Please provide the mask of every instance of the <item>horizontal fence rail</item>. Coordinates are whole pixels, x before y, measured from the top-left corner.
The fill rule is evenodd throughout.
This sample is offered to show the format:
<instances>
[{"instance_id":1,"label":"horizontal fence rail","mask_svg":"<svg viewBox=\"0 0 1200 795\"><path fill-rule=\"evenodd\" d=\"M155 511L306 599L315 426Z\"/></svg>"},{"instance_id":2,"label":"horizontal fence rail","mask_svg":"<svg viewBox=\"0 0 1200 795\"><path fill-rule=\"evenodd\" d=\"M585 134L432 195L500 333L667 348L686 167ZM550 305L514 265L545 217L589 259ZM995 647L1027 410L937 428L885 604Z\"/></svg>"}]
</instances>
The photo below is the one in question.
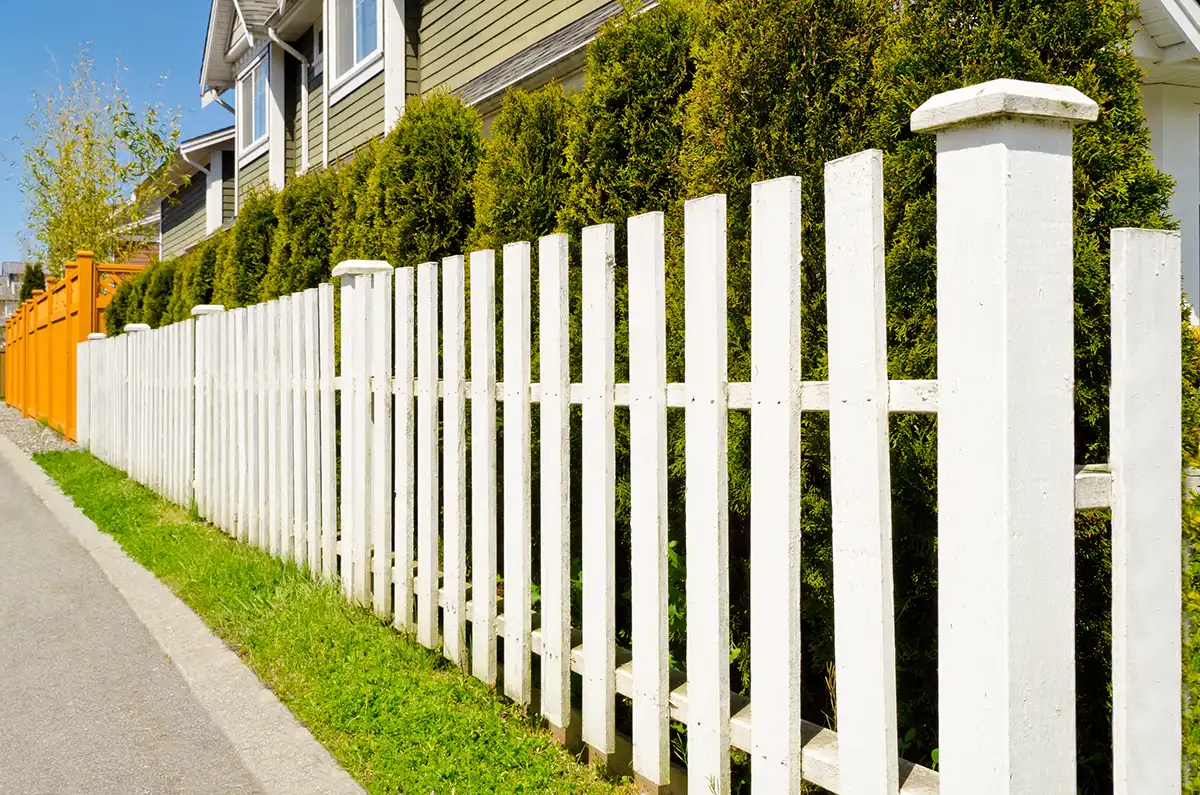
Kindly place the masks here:
<instances>
[{"instance_id":1,"label":"horizontal fence rail","mask_svg":"<svg viewBox=\"0 0 1200 795\"><path fill-rule=\"evenodd\" d=\"M792 176L753 185L750 260L751 381L727 381L726 197L700 197L684 207L685 381L667 382L666 231L661 212L629 218L622 252L612 224L582 230L578 296L572 296L567 236L525 242L400 269L373 260L340 263L338 332L331 284L240 310L198 306L187 323L79 345L80 398L87 420L81 439L96 455L249 544L341 584L345 594L518 703L536 707L557 738L630 770L647 791L729 792L731 747L748 752L757 793L799 793L802 780L846 794L1075 792L1073 512L1113 508L1114 762L1119 792L1179 793L1179 239L1175 233L1117 229L1113 235L1113 446L1109 463L1077 468L1072 463L1071 126L1096 107L1074 90L1001 81L935 98L913 124L939 133L939 380L887 378L882 154L871 150L828 164L825 174L829 380L801 381L800 181ZM902 760L898 746L888 419L891 412L939 415L940 773ZM837 732L801 718L800 418L805 411L830 413ZM750 699L730 691L729 412L751 417ZM668 645L668 415L682 409L686 460L686 673L671 666ZM616 560L616 409L628 409L631 558ZM632 573L631 649L617 644L617 563ZM628 382L616 382L617 288L627 294ZM687 767L672 762L670 721L686 725ZM572 306L578 307L582 379L571 380ZM580 505L571 506L572 439L582 442ZM980 95L1038 111L993 118ZM619 696L632 702L631 738L617 731ZM572 556L582 557L582 602L573 606ZM628 264L624 285L617 282L617 254Z\"/></svg>"}]
</instances>

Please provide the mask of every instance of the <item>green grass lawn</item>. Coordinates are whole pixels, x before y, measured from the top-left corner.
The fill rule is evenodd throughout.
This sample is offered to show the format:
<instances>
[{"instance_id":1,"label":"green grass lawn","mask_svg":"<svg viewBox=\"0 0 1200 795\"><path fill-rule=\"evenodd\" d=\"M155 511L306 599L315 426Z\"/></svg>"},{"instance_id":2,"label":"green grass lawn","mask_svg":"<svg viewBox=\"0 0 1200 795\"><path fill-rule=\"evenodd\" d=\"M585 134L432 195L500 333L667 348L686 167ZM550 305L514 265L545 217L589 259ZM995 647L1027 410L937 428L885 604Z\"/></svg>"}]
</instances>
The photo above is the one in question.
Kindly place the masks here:
<instances>
[{"instance_id":1,"label":"green grass lawn","mask_svg":"<svg viewBox=\"0 0 1200 795\"><path fill-rule=\"evenodd\" d=\"M400 635L365 610L347 604L334 585L315 582L293 565L286 565L190 517L185 510L163 500L86 452L38 454L36 460L101 530L114 536L129 555L158 576L212 628L256 673L368 791L380 795L446 793L633 793L632 785L607 782L593 769L583 766L535 725L522 709L498 699L487 686L445 664L439 656Z\"/></svg>"}]
</instances>

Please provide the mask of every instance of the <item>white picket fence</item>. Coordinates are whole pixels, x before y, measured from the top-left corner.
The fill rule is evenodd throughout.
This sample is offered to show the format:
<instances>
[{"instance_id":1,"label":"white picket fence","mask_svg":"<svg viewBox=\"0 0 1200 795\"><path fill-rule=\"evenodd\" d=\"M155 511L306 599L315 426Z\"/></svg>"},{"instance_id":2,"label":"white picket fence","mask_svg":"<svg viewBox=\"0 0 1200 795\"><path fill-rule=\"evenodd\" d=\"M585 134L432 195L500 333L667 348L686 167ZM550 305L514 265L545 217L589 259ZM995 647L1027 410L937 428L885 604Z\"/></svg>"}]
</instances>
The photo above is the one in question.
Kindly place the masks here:
<instances>
[{"instance_id":1,"label":"white picket fence","mask_svg":"<svg viewBox=\"0 0 1200 795\"><path fill-rule=\"evenodd\" d=\"M871 150L827 164L825 177L830 378L826 383L800 379L800 182L790 176L752 186L752 381L726 382L726 198L708 195L685 208L685 383L667 383L663 215L652 213L628 219L629 383L614 383L614 226L588 227L582 235L583 382L569 382L567 237L555 234L538 242L540 384L531 382L531 245L517 242L502 248L503 296L496 296L493 251L397 270L382 262L342 262L340 371L334 378L333 286L230 312L202 306L187 323L79 345L80 438L95 454L238 537L324 577L337 573L347 594L516 701L535 704L532 655L541 656L537 708L560 739L576 727L592 753L616 759L628 752L637 779L649 790L728 793L731 747L749 751L756 793L799 793L801 778L847 795L1075 793L1074 510L1112 506L1114 755L1115 793L1180 793L1180 241L1176 233L1115 229L1112 239L1113 370L1110 463L1076 473L1073 460L1072 125L1096 117L1096 105L1073 89L998 80L936 97L913 114L913 128L938 133L938 381L887 379L882 155ZM888 415L899 412L939 414L939 773L898 759ZM807 410L831 413L837 733L801 720L800 415ZM730 692L727 415L748 410L752 421L751 703ZM682 407L686 420L686 684L667 666L667 412ZM629 406L632 504L632 651L616 647L614 412ZM583 406L583 626L570 625L570 405ZM540 500L540 611L531 610L532 510ZM687 773L671 766L668 718L687 724ZM531 494L532 403L540 404L540 494ZM616 730L617 693L633 700L632 749ZM503 303L503 381L497 381L495 306ZM582 723L572 724L571 672L582 675ZM497 469L496 404L503 404L503 468ZM497 482L503 483L503 528L497 524ZM471 373L464 367L469 320Z\"/></svg>"}]
</instances>

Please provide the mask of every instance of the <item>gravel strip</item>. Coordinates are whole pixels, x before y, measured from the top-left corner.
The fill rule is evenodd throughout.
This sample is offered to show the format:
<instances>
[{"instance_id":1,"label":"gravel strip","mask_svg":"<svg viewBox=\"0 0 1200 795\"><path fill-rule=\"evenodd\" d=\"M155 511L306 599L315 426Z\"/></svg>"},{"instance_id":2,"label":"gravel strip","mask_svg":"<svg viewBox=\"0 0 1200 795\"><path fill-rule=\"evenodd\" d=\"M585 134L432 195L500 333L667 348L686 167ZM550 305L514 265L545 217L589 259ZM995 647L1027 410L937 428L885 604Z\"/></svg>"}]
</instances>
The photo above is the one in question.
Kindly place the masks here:
<instances>
[{"instance_id":1,"label":"gravel strip","mask_svg":"<svg viewBox=\"0 0 1200 795\"><path fill-rule=\"evenodd\" d=\"M69 442L55 430L32 419L23 417L20 411L5 404L0 404L0 432L27 454L56 451L77 450L77 446Z\"/></svg>"}]
</instances>

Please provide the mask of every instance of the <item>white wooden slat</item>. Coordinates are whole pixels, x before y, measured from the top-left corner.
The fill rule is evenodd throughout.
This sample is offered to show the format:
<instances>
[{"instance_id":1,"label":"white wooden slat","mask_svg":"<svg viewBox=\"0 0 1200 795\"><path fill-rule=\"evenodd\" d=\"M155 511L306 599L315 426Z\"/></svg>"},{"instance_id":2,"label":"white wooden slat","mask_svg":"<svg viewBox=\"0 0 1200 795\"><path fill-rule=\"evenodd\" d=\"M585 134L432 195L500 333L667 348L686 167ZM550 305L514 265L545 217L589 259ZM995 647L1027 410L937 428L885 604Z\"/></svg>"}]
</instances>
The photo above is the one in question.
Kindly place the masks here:
<instances>
[{"instance_id":1,"label":"white wooden slat","mask_svg":"<svg viewBox=\"0 0 1200 795\"><path fill-rule=\"evenodd\" d=\"M689 791L695 795L726 795L730 792L729 587L728 557L727 372L726 237L725 195L712 195L685 203L685 370L691 401L685 410L686 436L686 545L687 665L690 702L688 729Z\"/></svg>"},{"instance_id":2,"label":"white wooden slat","mask_svg":"<svg viewBox=\"0 0 1200 795\"><path fill-rule=\"evenodd\" d=\"M281 555L280 471L279 439L281 427L278 396L279 392L278 374L279 362L278 344L279 324L279 300L272 300L266 304L267 316L266 322L265 369L267 377L266 392L267 415L265 424L267 429L267 451L266 462L267 482L268 550L271 555L277 557Z\"/></svg>"},{"instance_id":3,"label":"white wooden slat","mask_svg":"<svg viewBox=\"0 0 1200 795\"><path fill-rule=\"evenodd\" d=\"M494 627L497 616L496 581L497 574L496 403L495 255L492 250L473 252L470 258L470 319L472 386L471 423L472 529L473 675L489 685L495 685L497 680L497 647Z\"/></svg>"},{"instance_id":4,"label":"white wooden slat","mask_svg":"<svg viewBox=\"0 0 1200 795\"><path fill-rule=\"evenodd\" d=\"M416 483L417 553L418 582L417 587L417 641L428 648L435 648L439 642L437 597L439 564L438 447L437 409L438 349L438 265L432 261L417 265L417 340Z\"/></svg>"},{"instance_id":5,"label":"white wooden slat","mask_svg":"<svg viewBox=\"0 0 1200 795\"><path fill-rule=\"evenodd\" d=\"M305 484L307 445L304 377L304 344L305 338L303 293L291 295L291 322L290 337L292 397L292 519L294 543L293 556L299 567L306 568L308 548Z\"/></svg>"},{"instance_id":6,"label":"white wooden slat","mask_svg":"<svg viewBox=\"0 0 1200 795\"><path fill-rule=\"evenodd\" d=\"M237 429L238 489L239 507L238 538L245 542L249 542L251 525L249 484L250 452L247 418L248 408L248 391L247 387L248 373L247 351L248 335L248 309L242 308L237 311L235 334L236 414Z\"/></svg>"},{"instance_id":7,"label":"white wooden slat","mask_svg":"<svg viewBox=\"0 0 1200 795\"><path fill-rule=\"evenodd\" d=\"M392 480L393 471L391 402L392 380L392 344L394 313L392 298L393 271L390 267L371 276L371 306L369 340L373 410L371 414L371 516L373 563L372 603L377 616L386 617L392 613L392 556L394 529L392 514L394 495Z\"/></svg>"},{"instance_id":8,"label":"white wooden slat","mask_svg":"<svg viewBox=\"0 0 1200 795\"><path fill-rule=\"evenodd\" d=\"M371 402L370 379L370 343L369 336L371 304L370 299L371 280L369 275L362 273L352 276L353 286L352 310L347 318L345 305L342 316L353 328L353 357L350 362L350 373L352 382L350 435L352 444L350 479L351 491L350 507L351 513L349 553L351 569L351 596L355 603L365 606L370 605L370 553L371 533L369 464L370 460L370 420Z\"/></svg>"},{"instance_id":9,"label":"white wooden slat","mask_svg":"<svg viewBox=\"0 0 1200 795\"><path fill-rule=\"evenodd\" d=\"M186 472L184 505L190 507L194 499L195 470L195 426L192 420L195 416L195 345L196 322L193 318L184 321L184 355L186 364L184 373L185 393L185 415L187 419L185 435L185 466Z\"/></svg>"},{"instance_id":10,"label":"white wooden slat","mask_svg":"<svg viewBox=\"0 0 1200 795\"><path fill-rule=\"evenodd\" d=\"M522 242L506 244L503 250L503 370L505 383L503 488L504 508L503 534L505 642L504 694L519 704L528 705L531 699L531 528L530 403L530 244Z\"/></svg>"},{"instance_id":11,"label":"white wooden slat","mask_svg":"<svg viewBox=\"0 0 1200 795\"><path fill-rule=\"evenodd\" d=\"M836 680L841 792L847 795L895 795L899 787L896 703L891 507L888 416L887 337L884 258L883 153L869 150L825 164L825 195L829 352Z\"/></svg>"},{"instance_id":12,"label":"white wooden slat","mask_svg":"<svg viewBox=\"0 0 1200 795\"><path fill-rule=\"evenodd\" d=\"M259 460L262 452L258 442L258 413L260 365L258 359L258 341L260 337L260 304L247 309L246 335L244 346L246 401L245 408L246 418L247 496L247 542L254 547L260 547L261 497L259 475Z\"/></svg>"},{"instance_id":13,"label":"white wooden slat","mask_svg":"<svg viewBox=\"0 0 1200 795\"><path fill-rule=\"evenodd\" d=\"M337 512L336 467L337 458L335 394L334 389L334 287L328 283L318 286L317 306L318 320L318 351L320 418L320 454L321 572L325 578L332 579L337 570Z\"/></svg>"},{"instance_id":14,"label":"white wooden slat","mask_svg":"<svg viewBox=\"0 0 1200 795\"><path fill-rule=\"evenodd\" d=\"M564 233L541 238L539 242L539 309L541 402L540 407L540 450L541 626L542 713L559 742L563 741L572 716L570 662L571 640L570 580L571 574L569 378L569 311L568 238Z\"/></svg>"},{"instance_id":15,"label":"white wooden slat","mask_svg":"<svg viewBox=\"0 0 1200 795\"><path fill-rule=\"evenodd\" d=\"M195 318L194 354L196 358L195 377L196 401L195 462L194 487L197 509L201 516L206 516L208 453L210 428L207 408L208 400L207 377L206 334L209 321L202 315Z\"/></svg>"},{"instance_id":16,"label":"white wooden slat","mask_svg":"<svg viewBox=\"0 0 1200 795\"><path fill-rule=\"evenodd\" d=\"M666 427L666 325L665 316L664 215L659 212L637 216L628 221L628 255L630 410L631 559L633 675L633 740L632 763L635 774L656 787L670 782L669 686L668 605L667 555L668 549Z\"/></svg>"},{"instance_id":17,"label":"white wooden slat","mask_svg":"<svg viewBox=\"0 0 1200 795\"><path fill-rule=\"evenodd\" d=\"M269 376L269 336L270 308L268 304L261 304L257 307L258 317L256 347L257 354L256 381L258 392L256 401L257 419L257 454L258 476L257 489L259 508L259 548L265 551L270 548L270 515L268 509L270 488L269 461L269 432L268 427L270 415Z\"/></svg>"},{"instance_id":18,"label":"white wooden slat","mask_svg":"<svg viewBox=\"0 0 1200 795\"><path fill-rule=\"evenodd\" d=\"M465 261L461 255L444 259L442 265L442 310L444 390L443 413L443 560L445 605L443 615L443 641L445 657L462 669L468 668L466 637L466 453L464 372L465 316Z\"/></svg>"},{"instance_id":19,"label":"white wooden slat","mask_svg":"<svg viewBox=\"0 0 1200 795\"><path fill-rule=\"evenodd\" d=\"M414 358L415 354L414 269L406 266L395 271L394 364L395 381L394 390L394 470L394 550L395 560L393 620L397 629L407 632L413 629L413 578L415 511L415 467Z\"/></svg>"},{"instance_id":20,"label":"white wooden slat","mask_svg":"<svg viewBox=\"0 0 1200 795\"><path fill-rule=\"evenodd\" d=\"M318 288L311 288L303 292L304 320L305 422L306 448L305 475L307 558L308 571L316 577L321 570L320 505L319 455L320 449L317 391L318 319Z\"/></svg>"},{"instance_id":21,"label":"white wooden slat","mask_svg":"<svg viewBox=\"0 0 1200 795\"><path fill-rule=\"evenodd\" d=\"M279 297L280 314L278 339L279 343L279 409L280 417L279 444L280 532L281 536L280 559L287 561L295 560L294 482L294 435L295 429L293 396L295 383L292 352L294 337L292 296Z\"/></svg>"},{"instance_id":22,"label":"white wooden slat","mask_svg":"<svg viewBox=\"0 0 1200 795\"><path fill-rule=\"evenodd\" d=\"M218 322L220 333L219 363L220 371L220 414L218 426L221 437L220 493L221 523L227 534L235 537L235 524L234 511L235 505L234 482L235 466L234 462L233 437L234 423L231 416L232 394L232 328L233 312L221 313Z\"/></svg>"},{"instance_id":23,"label":"white wooden slat","mask_svg":"<svg viewBox=\"0 0 1200 795\"><path fill-rule=\"evenodd\" d=\"M584 662L582 735L584 742L602 755L615 752L615 497L614 374L614 293L615 228L610 224L585 227L582 238L582 290L583 294L582 347L583 370L582 549Z\"/></svg>"},{"instance_id":24,"label":"white wooden slat","mask_svg":"<svg viewBox=\"0 0 1200 795\"><path fill-rule=\"evenodd\" d=\"M1181 343L1179 307L1181 268L1181 245L1179 232L1119 229L1112 232L1112 356L1111 415L1113 628L1113 766L1115 795L1155 792L1167 795L1181 793L1182 733L1180 687L1182 625L1180 604L1182 496L1179 482L1181 423Z\"/></svg>"},{"instance_id":25,"label":"white wooden slat","mask_svg":"<svg viewBox=\"0 0 1200 795\"><path fill-rule=\"evenodd\" d=\"M357 518L353 512L357 501L353 492L361 483L356 476L357 438L357 414L356 397L357 360L361 355L355 319L361 312L358 302L359 293L355 290L356 275L342 276L340 291L340 319L341 329L339 371L343 384L340 407L341 458L340 499L340 541L338 548L340 553L339 568L344 595L350 600L353 596L353 549Z\"/></svg>"}]
</instances>

